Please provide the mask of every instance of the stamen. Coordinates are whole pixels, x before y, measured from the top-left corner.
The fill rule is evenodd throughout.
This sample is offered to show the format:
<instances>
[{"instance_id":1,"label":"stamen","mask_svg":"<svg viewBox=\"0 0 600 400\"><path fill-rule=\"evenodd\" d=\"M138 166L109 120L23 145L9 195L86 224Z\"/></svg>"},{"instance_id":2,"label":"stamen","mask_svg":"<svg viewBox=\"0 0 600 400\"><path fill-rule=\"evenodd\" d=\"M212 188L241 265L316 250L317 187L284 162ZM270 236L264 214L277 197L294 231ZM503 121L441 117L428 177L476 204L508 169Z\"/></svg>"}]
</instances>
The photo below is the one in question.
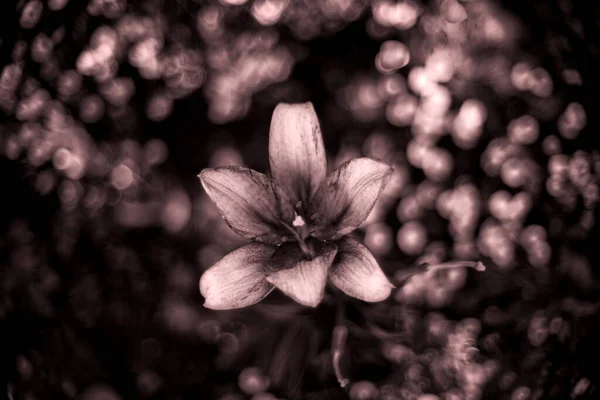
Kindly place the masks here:
<instances>
[{"instance_id":1,"label":"stamen","mask_svg":"<svg viewBox=\"0 0 600 400\"><path fill-rule=\"evenodd\" d=\"M461 267L468 267L473 268L478 271L485 271L486 267L481 261L453 261L449 262L444 263L427 265L426 270L432 270L447 269Z\"/></svg>"}]
</instances>

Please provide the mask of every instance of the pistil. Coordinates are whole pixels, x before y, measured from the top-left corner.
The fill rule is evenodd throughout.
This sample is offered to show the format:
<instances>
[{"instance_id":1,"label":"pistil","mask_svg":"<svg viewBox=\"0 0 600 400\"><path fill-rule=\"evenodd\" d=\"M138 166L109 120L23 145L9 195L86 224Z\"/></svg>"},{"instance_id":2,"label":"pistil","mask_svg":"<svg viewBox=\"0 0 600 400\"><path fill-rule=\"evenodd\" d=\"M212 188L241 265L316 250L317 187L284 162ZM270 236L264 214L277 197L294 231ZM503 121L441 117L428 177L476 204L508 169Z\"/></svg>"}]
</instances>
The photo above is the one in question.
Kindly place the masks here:
<instances>
[{"instance_id":1,"label":"pistil","mask_svg":"<svg viewBox=\"0 0 600 400\"><path fill-rule=\"evenodd\" d=\"M297 242L305 258L309 260L313 259L315 255L313 250L307 245L304 234L302 234L306 232L306 226L304 222L300 216L297 216L293 223L294 226L290 226L290 225L282 221L282 225L293 235ZM302 221L302 225L297 225L297 220L299 217Z\"/></svg>"}]
</instances>

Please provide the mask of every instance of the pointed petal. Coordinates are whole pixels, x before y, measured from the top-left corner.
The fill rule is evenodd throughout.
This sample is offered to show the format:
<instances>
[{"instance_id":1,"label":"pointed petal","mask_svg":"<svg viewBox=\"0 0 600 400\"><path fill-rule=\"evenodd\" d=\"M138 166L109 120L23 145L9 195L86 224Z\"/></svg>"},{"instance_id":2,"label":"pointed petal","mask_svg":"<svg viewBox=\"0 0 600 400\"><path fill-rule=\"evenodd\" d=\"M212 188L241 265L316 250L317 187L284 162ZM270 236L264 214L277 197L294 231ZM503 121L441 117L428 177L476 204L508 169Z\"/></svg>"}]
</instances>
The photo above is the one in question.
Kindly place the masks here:
<instances>
[{"instance_id":1,"label":"pointed petal","mask_svg":"<svg viewBox=\"0 0 600 400\"><path fill-rule=\"evenodd\" d=\"M321 239L332 240L339 238L351 232L362 224L370 214L393 169L387 164L368 158L357 158L347 162L328 176L315 195L311 203L309 213L310 223L315 227L314 236Z\"/></svg>"},{"instance_id":2,"label":"pointed petal","mask_svg":"<svg viewBox=\"0 0 600 400\"><path fill-rule=\"evenodd\" d=\"M305 206L309 203L310 199L326 176L327 169L326 156L320 126L312 102L297 104L289 104L281 103L275 108L271 122L269 142L269 155L271 174L276 181L281 185L294 205L299 201Z\"/></svg>"},{"instance_id":3,"label":"pointed petal","mask_svg":"<svg viewBox=\"0 0 600 400\"><path fill-rule=\"evenodd\" d=\"M292 204L279 186L265 175L247 168L231 166L203 170L199 176L203 186L209 196L216 204L224 219L234 231L245 238L257 240L272 244L280 244L289 233L281 225L280 221L286 221L290 224L294 217L294 210Z\"/></svg>"},{"instance_id":4,"label":"pointed petal","mask_svg":"<svg viewBox=\"0 0 600 400\"><path fill-rule=\"evenodd\" d=\"M338 248L337 256L329 273L329 281L342 291L350 296L369 302L378 302L386 299L391 293L393 286L389 281L381 269L374 257L366 247L358 242L348 237L346 237L337 242Z\"/></svg>"},{"instance_id":5,"label":"pointed petal","mask_svg":"<svg viewBox=\"0 0 600 400\"><path fill-rule=\"evenodd\" d=\"M315 307L321 302L324 292L327 276L327 272L336 254L336 247L334 244L321 242L313 247L316 256L311 260L304 259L302 254L298 247L297 243L287 243L282 245L273 256L269 263L269 271L267 280L297 302L306 306Z\"/></svg>"},{"instance_id":6,"label":"pointed petal","mask_svg":"<svg viewBox=\"0 0 600 400\"><path fill-rule=\"evenodd\" d=\"M257 303L269 294L274 287L266 281L265 270L268 261L275 251L276 247L258 243L251 243L228 254L214 265L205 271L200 280L200 291L205 299L204 307L215 309L232 309L244 307Z\"/></svg>"}]
</instances>

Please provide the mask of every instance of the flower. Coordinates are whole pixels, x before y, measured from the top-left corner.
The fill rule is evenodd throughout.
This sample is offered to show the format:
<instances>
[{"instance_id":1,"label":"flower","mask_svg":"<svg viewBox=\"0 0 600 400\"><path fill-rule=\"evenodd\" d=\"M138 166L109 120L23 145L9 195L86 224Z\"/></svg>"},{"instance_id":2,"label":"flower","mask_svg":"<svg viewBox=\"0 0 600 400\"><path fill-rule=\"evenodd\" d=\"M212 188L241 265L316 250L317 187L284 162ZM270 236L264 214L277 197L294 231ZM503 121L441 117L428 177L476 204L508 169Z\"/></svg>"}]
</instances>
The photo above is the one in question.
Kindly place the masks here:
<instances>
[{"instance_id":1,"label":"flower","mask_svg":"<svg viewBox=\"0 0 600 400\"><path fill-rule=\"evenodd\" d=\"M326 155L318 119L311 103L293 104L282 103L276 107L271 122L269 142L269 157L271 177L247 168L232 166L204 169L199 175L203 187L233 231L253 242L230 253L204 272L200 280L200 290L205 299L205 307L215 309L229 309L245 307L259 302L276 287L300 304L315 307L322 301L327 280L347 295L369 302L382 301L389 296L393 287L368 249L356 240L346 236L361 225L369 215L392 171L390 165L368 158L357 158L349 161L328 175Z\"/></svg>"}]
</instances>

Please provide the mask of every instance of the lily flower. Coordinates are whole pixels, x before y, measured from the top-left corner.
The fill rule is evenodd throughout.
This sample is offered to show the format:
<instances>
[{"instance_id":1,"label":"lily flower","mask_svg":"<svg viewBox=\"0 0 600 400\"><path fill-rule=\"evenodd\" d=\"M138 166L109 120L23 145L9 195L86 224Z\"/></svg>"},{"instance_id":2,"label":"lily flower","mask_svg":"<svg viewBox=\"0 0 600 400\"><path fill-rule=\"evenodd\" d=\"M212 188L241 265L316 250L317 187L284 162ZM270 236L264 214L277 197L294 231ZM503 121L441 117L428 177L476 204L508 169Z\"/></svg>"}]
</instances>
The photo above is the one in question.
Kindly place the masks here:
<instances>
[{"instance_id":1,"label":"lily flower","mask_svg":"<svg viewBox=\"0 0 600 400\"><path fill-rule=\"evenodd\" d=\"M368 158L358 158L350 160L328 175L326 155L318 119L311 103L293 104L281 103L274 110L270 128L269 147L270 177L251 169L235 166L204 169L199 175L202 185L232 230L253 242L228 254L204 272L200 280L200 290L205 299L204 307L215 309L231 309L245 307L261 301L276 287L300 304L315 307L322 301L327 281L348 295L369 302L382 301L389 296L393 287L368 249L356 240L346 236L361 225L371 212L392 171L390 165Z\"/></svg>"}]
</instances>

